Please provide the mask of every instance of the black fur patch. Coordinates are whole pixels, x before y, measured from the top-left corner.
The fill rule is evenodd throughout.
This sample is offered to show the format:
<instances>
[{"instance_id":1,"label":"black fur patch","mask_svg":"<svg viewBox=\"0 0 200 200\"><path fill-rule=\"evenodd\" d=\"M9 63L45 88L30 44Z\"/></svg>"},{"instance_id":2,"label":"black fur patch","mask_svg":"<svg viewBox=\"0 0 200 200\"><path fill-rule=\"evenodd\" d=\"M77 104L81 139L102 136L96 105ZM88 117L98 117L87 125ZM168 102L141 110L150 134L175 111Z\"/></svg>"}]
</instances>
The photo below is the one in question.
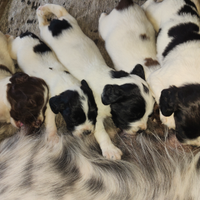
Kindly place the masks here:
<instances>
[{"instance_id":1,"label":"black fur patch","mask_svg":"<svg viewBox=\"0 0 200 200\"><path fill-rule=\"evenodd\" d=\"M52 36L55 37L60 35L61 34L63 30L71 29L72 27L72 26L69 22L64 19L62 21L57 19L53 19L48 27L48 29L52 32Z\"/></svg>"},{"instance_id":2,"label":"black fur patch","mask_svg":"<svg viewBox=\"0 0 200 200\"><path fill-rule=\"evenodd\" d=\"M117 4L116 10L122 10L126 9L130 6L134 5L133 1L131 0L121 0L118 5Z\"/></svg>"},{"instance_id":3,"label":"black fur patch","mask_svg":"<svg viewBox=\"0 0 200 200\"><path fill-rule=\"evenodd\" d=\"M188 0L184 0L186 4L192 7L197 10L196 6L192 1Z\"/></svg>"},{"instance_id":4,"label":"black fur patch","mask_svg":"<svg viewBox=\"0 0 200 200\"><path fill-rule=\"evenodd\" d=\"M164 116L170 116L174 112L174 116L176 128L176 135L180 142L184 142L187 139L195 139L200 136L200 122L199 124L200 118L200 84L191 84L180 87L176 87L174 86L169 88L162 91L160 99L160 105L159 103L160 109L161 111Z\"/></svg>"},{"instance_id":5,"label":"black fur patch","mask_svg":"<svg viewBox=\"0 0 200 200\"><path fill-rule=\"evenodd\" d=\"M78 92L76 91L67 90L59 95L51 98L50 99L49 103L52 110L55 114L61 113L66 123L68 131L74 131L75 127L79 125L84 123L86 119L86 116L82 108L81 99L81 98Z\"/></svg>"},{"instance_id":6,"label":"black fur patch","mask_svg":"<svg viewBox=\"0 0 200 200\"><path fill-rule=\"evenodd\" d=\"M81 88L86 96L88 97L88 104L89 110L87 114L88 116L88 118L92 123L94 126L96 123L97 111L98 109L94 98L93 93L89 86L85 80L82 80L81 83Z\"/></svg>"},{"instance_id":7,"label":"black fur patch","mask_svg":"<svg viewBox=\"0 0 200 200\"><path fill-rule=\"evenodd\" d=\"M144 92L148 94L149 94L149 89L143 84L142 83L144 91Z\"/></svg>"},{"instance_id":8,"label":"black fur patch","mask_svg":"<svg viewBox=\"0 0 200 200\"><path fill-rule=\"evenodd\" d=\"M179 10L178 15L191 14L193 16L197 16L195 17L199 18L199 16L196 11L192 9L193 8L187 5L185 5Z\"/></svg>"},{"instance_id":9,"label":"black fur patch","mask_svg":"<svg viewBox=\"0 0 200 200\"><path fill-rule=\"evenodd\" d=\"M130 74L122 70L118 71L116 71L112 70L111 72L110 70L111 78L117 78L128 77L129 75Z\"/></svg>"},{"instance_id":10,"label":"black fur patch","mask_svg":"<svg viewBox=\"0 0 200 200\"><path fill-rule=\"evenodd\" d=\"M146 108L146 104L144 99L141 94L139 87L135 84L125 84L120 86L118 85L106 85L104 88L102 96L102 103L105 105L110 105L111 109L112 119L116 126L117 127L124 130L128 130L130 127L130 123L139 120L144 116Z\"/></svg>"},{"instance_id":11,"label":"black fur patch","mask_svg":"<svg viewBox=\"0 0 200 200\"><path fill-rule=\"evenodd\" d=\"M134 74L138 76L144 80L145 80L145 75L143 66L141 64L137 64L134 68L130 73L130 74Z\"/></svg>"},{"instance_id":12,"label":"black fur patch","mask_svg":"<svg viewBox=\"0 0 200 200\"><path fill-rule=\"evenodd\" d=\"M20 38L24 38L23 37L29 36L36 39L40 40L38 36L37 37L34 33L27 31L24 33L20 34Z\"/></svg>"},{"instance_id":13,"label":"black fur patch","mask_svg":"<svg viewBox=\"0 0 200 200\"><path fill-rule=\"evenodd\" d=\"M36 53L42 53L40 54L44 53L51 52L53 51L44 43L40 41L40 44L37 45L33 47L33 51Z\"/></svg>"},{"instance_id":14,"label":"black fur patch","mask_svg":"<svg viewBox=\"0 0 200 200\"><path fill-rule=\"evenodd\" d=\"M193 41L200 40L199 28L196 24L189 22L191 23L186 23L180 24L171 28L168 33L169 37L170 37L174 38L172 40L165 49L162 55L164 56L164 57L168 55L170 51L171 51L177 46L181 44L186 43L190 41Z\"/></svg>"}]
</instances>

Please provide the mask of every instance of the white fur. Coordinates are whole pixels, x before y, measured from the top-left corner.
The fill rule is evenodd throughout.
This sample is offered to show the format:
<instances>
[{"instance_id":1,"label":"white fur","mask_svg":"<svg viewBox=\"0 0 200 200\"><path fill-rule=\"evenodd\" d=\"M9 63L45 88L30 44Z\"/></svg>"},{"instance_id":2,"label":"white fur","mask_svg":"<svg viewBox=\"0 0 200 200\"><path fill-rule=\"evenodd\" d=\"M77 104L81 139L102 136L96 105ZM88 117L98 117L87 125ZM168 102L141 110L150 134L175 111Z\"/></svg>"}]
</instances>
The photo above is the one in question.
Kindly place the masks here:
<instances>
[{"instance_id":1,"label":"white fur","mask_svg":"<svg viewBox=\"0 0 200 200\"><path fill-rule=\"evenodd\" d=\"M8 72L0 69L0 121L3 122L10 123L15 127L17 127L16 121L10 116L10 112L11 106L7 99L7 84L11 82L9 80L11 77L13 75ZM14 73L15 71L14 65L12 60L9 54L8 47L7 37L1 32L0 33L0 64L5 66L9 69L11 73Z\"/></svg>"},{"instance_id":2,"label":"white fur","mask_svg":"<svg viewBox=\"0 0 200 200\"><path fill-rule=\"evenodd\" d=\"M200 53L199 42L194 41L186 43L179 45L174 49L163 59L162 53L168 44L171 40L168 36L168 32L170 28L181 23L190 22L197 24L199 24L199 20L189 15L181 16L177 15L179 9L186 3L182 0L164 0L163 2L157 3L153 0L148 0L143 6L144 9L148 17L157 31L161 28L162 30L161 35L159 35L157 42L157 55L161 68L153 73L151 75L148 80L150 86L157 103L159 103L160 96L162 90L168 88L173 85L178 87L189 83L192 84L200 83L200 77L199 79L200 69L199 65L200 61ZM170 128L175 128L175 124L173 116L167 117L163 116L160 112L162 122Z\"/></svg>"},{"instance_id":3,"label":"white fur","mask_svg":"<svg viewBox=\"0 0 200 200\"><path fill-rule=\"evenodd\" d=\"M113 9L108 15L102 13L99 19L99 32L101 36L105 42L105 46L114 64L115 70L123 70L129 72L131 72L135 66L135 65L139 64L143 65L145 72L146 79L152 71L154 71L160 67L159 64L147 67L145 64L145 59L150 58L156 61L157 59L156 54L155 31L152 25L147 18L142 8L134 3L134 5L130 5L129 7L122 10ZM146 38L142 39L143 34Z\"/></svg>"},{"instance_id":4,"label":"white fur","mask_svg":"<svg viewBox=\"0 0 200 200\"><path fill-rule=\"evenodd\" d=\"M97 105L98 109L98 113L95 134L96 139L100 145L103 155L108 158L120 159L121 155L121 151L113 145L105 129L103 124L103 120L108 116L110 116L110 107L102 104L101 100L101 96L103 89L106 84L113 84L136 83L141 90L142 95L146 96L145 95L142 89L142 84L139 77L135 75L119 79L111 79L109 74L111 69L107 66L103 58L98 49L92 40L85 36L82 31L78 25L76 20L61 6L50 4L46 5L38 8L37 13L39 22L40 32L42 38L55 52L58 58L61 62L74 76L80 80L85 79L88 83L93 91L94 95ZM57 38L53 37L51 33L48 29L48 23L44 15L48 15L50 13L55 14L60 20L65 19L73 26L73 29L65 32ZM134 125L133 129L135 130L141 128L138 126L144 126L144 122L142 121L138 124ZM143 81L143 85L147 85L145 81Z\"/></svg>"},{"instance_id":5,"label":"white fur","mask_svg":"<svg viewBox=\"0 0 200 200\"><path fill-rule=\"evenodd\" d=\"M50 98L67 90L72 90L76 91L83 97L88 98L84 94L80 87L80 82L70 74L65 72L65 68L62 65L57 59L55 54L51 51L52 52L40 53L35 53L33 50L34 46L40 44L39 40L28 36L22 38L18 37L14 39L13 37L9 37L9 48L12 58L17 60L18 64L23 71L28 74L32 76L38 77L44 80L49 87ZM45 114L46 118L45 121L46 132L49 134L48 139L58 141L57 135L57 131L55 119L56 115L52 112L48 102L47 109ZM88 130L92 132L94 131L94 125L90 122L88 118L82 125L76 126L74 132L73 130L73 135L80 136L84 130ZM82 101L82 107L87 117L88 108L89 110L87 100Z\"/></svg>"}]
</instances>

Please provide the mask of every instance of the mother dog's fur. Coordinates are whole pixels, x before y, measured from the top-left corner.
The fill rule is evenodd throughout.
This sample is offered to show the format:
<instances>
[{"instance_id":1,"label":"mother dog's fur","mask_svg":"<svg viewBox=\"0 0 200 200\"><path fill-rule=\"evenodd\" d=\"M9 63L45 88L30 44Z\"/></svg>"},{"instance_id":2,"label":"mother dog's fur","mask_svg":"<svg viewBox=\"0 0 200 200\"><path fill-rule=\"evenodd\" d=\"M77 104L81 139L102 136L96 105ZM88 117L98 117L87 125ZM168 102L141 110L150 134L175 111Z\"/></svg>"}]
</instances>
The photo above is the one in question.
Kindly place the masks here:
<instances>
[{"instance_id":1,"label":"mother dog's fur","mask_svg":"<svg viewBox=\"0 0 200 200\"><path fill-rule=\"evenodd\" d=\"M58 145L53 147L49 147L44 139L44 134L37 138L26 136L21 132L6 140L0 144L0 199L5 200L21 199L32 200L56 200L60 199L67 200L103 200L160 200L166 199L175 200L179 199L184 200L198 200L200 195L199 184L200 154L197 150L196 155L191 152L185 151L176 141L174 135L167 137L166 141L148 132L132 137L129 135L127 140L121 136L123 140L119 139L117 143L123 151L124 155L120 161L107 160L100 155L100 150L97 144L92 137L85 137L83 141L68 135L64 136L65 131L60 131L61 136Z\"/></svg>"}]
</instances>

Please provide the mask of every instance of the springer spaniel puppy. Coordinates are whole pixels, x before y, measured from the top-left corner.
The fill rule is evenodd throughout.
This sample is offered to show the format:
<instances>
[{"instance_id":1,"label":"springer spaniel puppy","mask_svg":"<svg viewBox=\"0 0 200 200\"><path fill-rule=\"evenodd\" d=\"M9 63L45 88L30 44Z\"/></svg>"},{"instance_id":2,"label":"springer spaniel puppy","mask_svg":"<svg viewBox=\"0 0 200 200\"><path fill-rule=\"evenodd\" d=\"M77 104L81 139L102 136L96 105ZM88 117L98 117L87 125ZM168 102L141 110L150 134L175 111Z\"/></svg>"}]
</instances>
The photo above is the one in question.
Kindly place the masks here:
<instances>
[{"instance_id":1,"label":"springer spaniel puppy","mask_svg":"<svg viewBox=\"0 0 200 200\"><path fill-rule=\"evenodd\" d=\"M148 0L143 6L148 17L158 32L157 43L157 54L161 67L161 68L151 74L148 80L149 84L157 102L159 105L162 113L161 118L162 122L170 128L176 129L178 139L182 142L194 145L200 145L200 67L200 17L197 11L197 8L193 1L189 0L178 0L174 1L170 0L164 0L161 2L157 3L153 0Z\"/></svg>"},{"instance_id":2,"label":"springer spaniel puppy","mask_svg":"<svg viewBox=\"0 0 200 200\"><path fill-rule=\"evenodd\" d=\"M99 19L99 31L100 35L105 42L105 46L114 64L115 70L123 70L129 72L138 64L143 65L145 73L147 79L151 73L160 67L156 55L156 42L155 31L152 25L146 16L142 8L131 0L121 0L115 9L112 10L110 14L102 13Z\"/></svg>"},{"instance_id":3,"label":"springer spaniel puppy","mask_svg":"<svg viewBox=\"0 0 200 200\"><path fill-rule=\"evenodd\" d=\"M8 39L4 34L0 32L0 47L1 45L0 52L0 89L1 93L0 102L0 121L2 122L11 123L15 128L20 128L24 126L31 128L39 128L44 120L44 113L46 109L46 105L48 100L48 87L46 83L42 79L30 76L24 73L20 72L14 73L15 70L13 62L9 54L8 47Z\"/></svg>"},{"instance_id":4,"label":"springer spaniel puppy","mask_svg":"<svg viewBox=\"0 0 200 200\"><path fill-rule=\"evenodd\" d=\"M50 98L50 103L51 109L48 105L45 115L45 123L46 131L50 140L55 140L57 135L57 131L55 119L55 114L61 113L66 123L68 129L73 135L78 136L82 135L87 135L93 132L96 121L97 109L93 94L86 81L83 80L81 83L70 74L69 74L58 60L52 50L34 34L30 32L26 32L15 39L11 36L9 39L9 46L10 54L12 58L17 60L18 64L23 71L30 75L38 77L43 79L48 84L51 100Z\"/></svg>"},{"instance_id":5,"label":"springer spaniel puppy","mask_svg":"<svg viewBox=\"0 0 200 200\"><path fill-rule=\"evenodd\" d=\"M108 158L119 159L121 158L121 150L114 146L105 130L103 122L105 118L112 115L112 119L117 127L133 134L139 131L146 129L148 116L152 113L154 102L153 98L147 91L148 86L144 78L144 70L139 64L130 74L124 71L120 71L118 72L108 67L98 49L92 40L87 37L82 31L74 18L61 6L52 4L46 4L48 5L40 6L37 10L37 14L39 22L40 33L43 40L53 49L61 63L79 80L86 79L92 90L98 107L98 112L95 132L95 136L101 148L103 156ZM50 24L47 20L46 15L53 13L58 19L51 20Z\"/></svg>"}]
</instances>

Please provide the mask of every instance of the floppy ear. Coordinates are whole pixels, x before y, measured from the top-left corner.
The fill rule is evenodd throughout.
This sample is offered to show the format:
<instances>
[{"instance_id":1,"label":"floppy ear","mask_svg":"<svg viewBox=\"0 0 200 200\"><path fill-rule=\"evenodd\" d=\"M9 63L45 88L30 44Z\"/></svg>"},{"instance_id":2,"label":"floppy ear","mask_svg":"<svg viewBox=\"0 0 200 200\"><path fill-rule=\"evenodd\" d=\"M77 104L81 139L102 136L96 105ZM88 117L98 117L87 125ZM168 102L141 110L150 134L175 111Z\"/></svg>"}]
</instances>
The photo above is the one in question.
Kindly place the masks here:
<instances>
[{"instance_id":1,"label":"floppy ear","mask_svg":"<svg viewBox=\"0 0 200 200\"><path fill-rule=\"evenodd\" d=\"M93 93L87 82L83 79L81 82L81 88L85 94L90 94L91 96L91 93L93 97Z\"/></svg>"},{"instance_id":2,"label":"floppy ear","mask_svg":"<svg viewBox=\"0 0 200 200\"><path fill-rule=\"evenodd\" d=\"M162 90L160 98L159 106L161 111L164 116L169 116L174 112L176 111L177 100L176 96L177 98L177 93L178 89L174 86L172 87L171 87L167 89Z\"/></svg>"},{"instance_id":3,"label":"floppy ear","mask_svg":"<svg viewBox=\"0 0 200 200\"><path fill-rule=\"evenodd\" d=\"M140 77L145 80L145 75L143 66L141 64L137 64L131 72L130 74L134 74Z\"/></svg>"},{"instance_id":4,"label":"floppy ear","mask_svg":"<svg viewBox=\"0 0 200 200\"><path fill-rule=\"evenodd\" d=\"M49 103L51 109L53 113L58 114L61 110L61 99L60 94L59 96L55 96L50 98Z\"/></svg>"},{"instance_id":5,"label":"floppy ear","mask_svg":"<svg viewBox=\"0 0 200 200\"><path fill-rule=\"evenodd\" d=\"M27 81L29 77L30 76L25 73L21 72L16 72L10 79L11 83L15 84L19 84L23 83Z\"/></svg>"},{"instance_id":6,"label":"floppy ear","mask_svg":"<svg viewBox=\"0 0 200 200\"><path fill-rule=\"evenodd\" d=\"M97 106L94 98L93 92L86 81L84 80L82 80L81 83L81 88L83 91L87 96L89 100L88 102L91 108L92 109L93 109L97 110Z\"/></svg>"},{"instance_id":7,"label":"floppy ear","mask_svg":"<svg viewBox=\"0 0 200 200\"><path fill-rule=\"evenodd\" d=\"M124 96L124 92L120 86L116 85L106 85L103 90L103 92L101 96L102 103L105 105L108 105L113 103L120 99Z\"/></svg>"}]
</instances>

